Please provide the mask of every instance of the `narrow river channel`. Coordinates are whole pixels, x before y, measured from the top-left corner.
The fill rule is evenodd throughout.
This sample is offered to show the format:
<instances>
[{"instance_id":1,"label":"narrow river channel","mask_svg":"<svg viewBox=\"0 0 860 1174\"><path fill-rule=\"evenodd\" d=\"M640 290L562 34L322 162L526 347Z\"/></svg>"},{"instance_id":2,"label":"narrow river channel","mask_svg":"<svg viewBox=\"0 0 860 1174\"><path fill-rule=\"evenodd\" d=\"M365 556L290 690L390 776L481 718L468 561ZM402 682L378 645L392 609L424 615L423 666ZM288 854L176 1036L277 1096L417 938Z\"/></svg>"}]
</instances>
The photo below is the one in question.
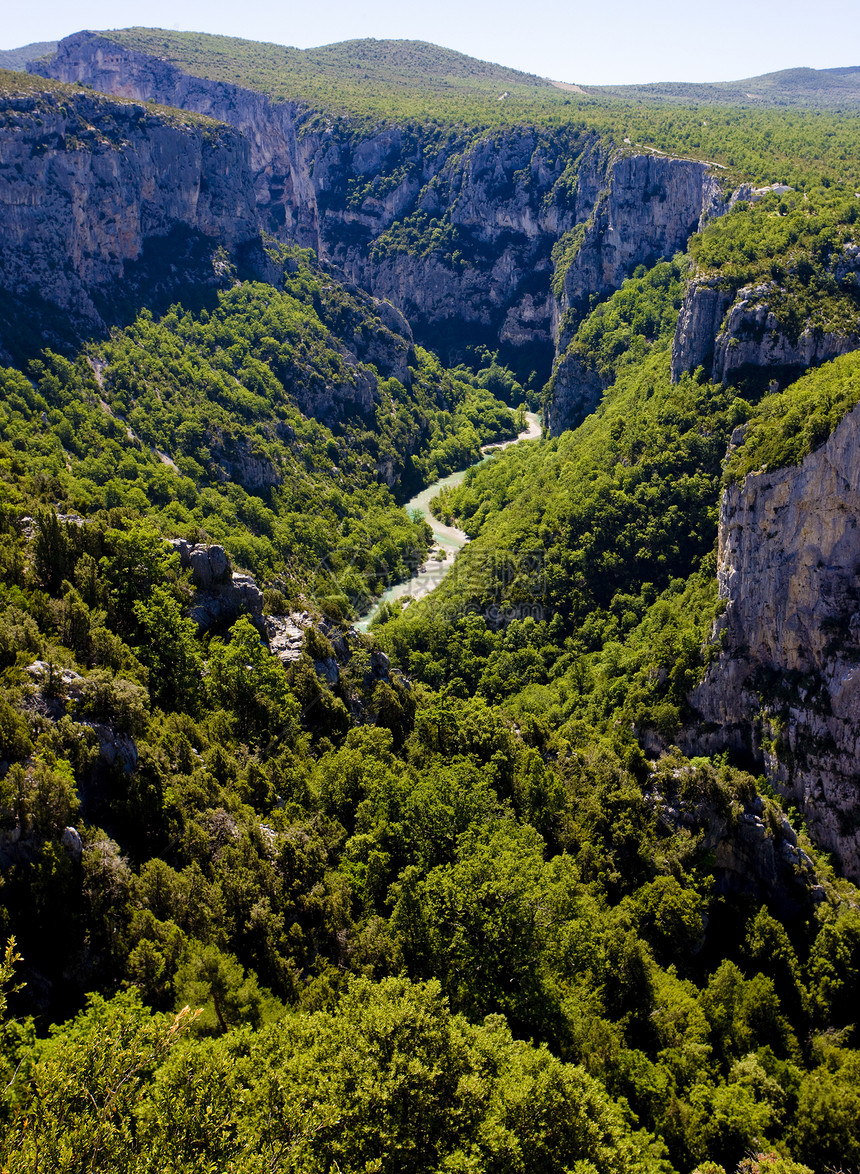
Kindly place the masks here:
<instances>
[{"instance_id":1,"label":"narrow river channel","mask_svg":"<svg viewBox=\"0 0 860 1174\"><path fill-rule=\"evenodd\" d=\"M430 511L429 503L442 489L458 485L465 479L467 468L436 481L407 502L404 507L410 515L416 509L433 529L434 546L425 563L410 579L388 588L370 608L356 620L354 626L361 631L366 631L382 607L389 602L405 597L418 600L430 593L452 569L457 554L469 540L465 533L436 519ZM541 434L540 416L535 413L525 412L527 427L516 439L482 448L482 458L469 468L473 468L492 458L503 449L523 441L537 439ZM434 558L436 552L445 552L445 559Z\"/></svg>"}]
</instances>

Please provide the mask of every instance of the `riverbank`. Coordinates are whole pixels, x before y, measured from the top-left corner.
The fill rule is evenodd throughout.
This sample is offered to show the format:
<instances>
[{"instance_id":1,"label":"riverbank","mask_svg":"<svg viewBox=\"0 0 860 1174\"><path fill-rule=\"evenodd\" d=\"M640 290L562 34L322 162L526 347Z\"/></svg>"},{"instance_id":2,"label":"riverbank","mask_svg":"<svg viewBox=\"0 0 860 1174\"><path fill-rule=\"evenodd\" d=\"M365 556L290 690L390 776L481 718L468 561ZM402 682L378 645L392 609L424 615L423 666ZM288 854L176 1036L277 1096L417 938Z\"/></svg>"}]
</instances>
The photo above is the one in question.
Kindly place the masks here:
<instances>
[{"instance_id":1,"label":"riverbank","mask_svg":"<svg viewBox=\"0 0 860 1174\"><path fill-rule=\"evenodd\" d=\"M457 554L469 540L464 532L437 519L430 511L430 503L443 489L461 484L469 470L493 458L497 453L514 444L540 438L541 424L539 415L532 412L525 412L527 426L515 439L481 448L482 457L471 466L438 480L413 497L404 507L410 514L417 510L433 531L433 544L425 562L412 577L387 589L372 606L355 621L354 626L361 631L366 631L384 605L407 596L413 600L423 598L436 588L452 568Z\"/></svg>"}]
</instances>

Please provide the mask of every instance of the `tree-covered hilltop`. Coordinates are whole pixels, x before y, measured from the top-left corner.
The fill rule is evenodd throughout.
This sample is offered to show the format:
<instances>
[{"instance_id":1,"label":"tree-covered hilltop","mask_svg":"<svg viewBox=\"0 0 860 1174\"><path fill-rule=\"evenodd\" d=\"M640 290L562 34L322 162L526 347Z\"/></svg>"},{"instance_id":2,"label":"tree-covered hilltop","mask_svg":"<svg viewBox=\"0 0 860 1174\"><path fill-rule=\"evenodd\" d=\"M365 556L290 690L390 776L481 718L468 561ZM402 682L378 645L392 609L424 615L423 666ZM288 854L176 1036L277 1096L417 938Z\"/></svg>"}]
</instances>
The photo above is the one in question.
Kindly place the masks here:
<instances>
[{"instance_id":1,"label":"tree-covered hilltop","mask_svg":"<svg viewBox=\"0 0 860 1174\"><path fill-rule=\"evenodd\" d=\"M56 51L58 41L36 42L16 49L0 50L0 69L14 71L21 71L26 70L27 64L31 61L48 56Z\"/></svg>"},{"instance_id":2,"label":"tree-covered hilltop","mask_svg":"<svg viewBox=\"0 0 860 1174\"><path fill-rule=\"evenodd\" d=\"M607 85L587 87L587 92L627 99L655 102L747 105L774 104L783 108L801 105L817 107L855 108L860 100L860 67L849 66L826 69L792 68L736 81L708 83L656 83L641 85Z\"/></svg>"},{"instance_id":3,"label":"tree-covered hilltop","mask_svg":"<svg viewBox=\"0 0 860 1174\"><path fill-rule=\"evenodd\" d=\"M365 111L394 113L394 103L402 103L399 113L435 110L443 117L461 109L486 111L489 118L511 121L505 111L490 113L508 103L521 115L526 110L538 115L564 104L565 94L547 80L475 59L435 45L417 41L354 40L306 50L230 37L156 29L133 28L98 34L118 45L168 61L193 75L256 89L276 101L294 101L360 116Z\"/></svg>"},{"instance_id":4,"label":"tree-covered hilltop","mask_svg":"<svg viewBox=\"0 0 860 1174\"><path fill-rule=\"evenodd\" d=\"M819 185L806 179L799 190L768 194L716 221L689 242L697 279L710 282L712 287L735 293L742 287L750 287L745 299L751 309L764 302L784 332L796 338L804 329L848 334L857 330L860 295L854 263L860 200L851 183Z\"/></svg>"}]
</instances>

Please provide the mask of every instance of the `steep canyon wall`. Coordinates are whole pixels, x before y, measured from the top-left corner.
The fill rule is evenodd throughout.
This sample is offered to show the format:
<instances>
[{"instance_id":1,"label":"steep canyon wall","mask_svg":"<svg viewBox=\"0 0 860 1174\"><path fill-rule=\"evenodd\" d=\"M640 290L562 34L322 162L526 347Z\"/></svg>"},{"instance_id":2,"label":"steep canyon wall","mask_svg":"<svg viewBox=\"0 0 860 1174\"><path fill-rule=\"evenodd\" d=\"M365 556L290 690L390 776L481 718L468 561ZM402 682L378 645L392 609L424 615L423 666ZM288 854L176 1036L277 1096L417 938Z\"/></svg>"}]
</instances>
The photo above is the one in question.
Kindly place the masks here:
<instances>
[{"instance_id":1,"label":"steep canyon wall","mask_svg":"<svg viewBox=\"0 0 860 1174\"><path fill-rule=\"evenodd\" d=\"M246 141L259 226L276 237L310 247L376 296L389 299L410 319L418 337L454 360L465 345L480 342L496 348L524 374L532 367L545 378L560 341L592 294L611 293L636 266L680 250L705 216L716 213L724 203L717 178L707 165L624 149L621 153L597 137L571 127L548 131L525 127L482 134L413 125L379 125L358 133L333 119L326 121L295 102L277 102L239 86L192 76L171 64L88 32L62 41L55 58L33 68L66 82L79 82L106 93L158 102L207 115L235 127ZM552 249L579 228L578 250L565 256L563 277ZM555 414L562 428L564 411Z\"/></svg>"},{"instance_id":2,"label":"steep canyon wall","mask_svg":"<svg viewBox=\"0 0 860 1174\"><path fill-rule=\"evenodd\" d=\"M824 444L799 466L750 475L724 492L720 512L718 557L719 591L726 608L717 625L722 652L690 699L701 720L688 733L687 749L705 754L727 749L751 755L780 790L798 803L818 844L833 853L848 876L860 880L860 521L860 408L853 409Z\"/></svg>"},{"instance_id":3,"label":"steep canyon wall","mask_svg":"<svg viewBox=\"0 0 860 1174\"><path fill-rule=\"evenodd\" d=\"M151 286L154 280L177 287L187 280L218 282L216 252L234 250L256 237L256 217L245 141L231 129L197 120L186 121L90 93L62 91L22 95L6 100L0 120L0 209L4 234L0 260L0 314L3 329L0 350L14 351L18 331L41 328L51 342L60 310L69 334L77 336L104 328L122 297L132 297L135 281Z\"/></svg>"}]
</instances>

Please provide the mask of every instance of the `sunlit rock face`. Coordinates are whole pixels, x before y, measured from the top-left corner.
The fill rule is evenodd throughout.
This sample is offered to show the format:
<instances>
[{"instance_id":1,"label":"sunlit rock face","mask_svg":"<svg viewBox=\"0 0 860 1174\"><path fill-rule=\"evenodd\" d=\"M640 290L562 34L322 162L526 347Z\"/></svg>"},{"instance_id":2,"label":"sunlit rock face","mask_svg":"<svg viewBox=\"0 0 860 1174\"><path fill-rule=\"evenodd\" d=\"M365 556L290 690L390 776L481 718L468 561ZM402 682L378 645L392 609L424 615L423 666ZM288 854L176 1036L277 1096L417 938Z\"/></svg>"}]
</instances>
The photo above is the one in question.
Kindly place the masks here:
<instances>
[{"instance_id":1,"label":"sunlit rock face","mask_svg":"<svg viewBox=\"0 0 860 1174\"><path fill-rule=\"evenodd\" d=\"M766 284L743 288L734 293L721 289L716 278L694 279L688 285L680 312L672 349L672 378L676 383L683 373L700 367L717 383L727 382L733 384L749 376L762 376L784 386L805 370L859 348L860 336L857 332L832 332L809 327L792 336L782 327L769 305L769 299L776 291L772 285Z\"/></svg>"},{"instance_id":2,"label":"sunlit rock face","mask_svg":"<svg viewBox=\"0 0 860 1174\"><path fill-rule=\"evenodd\" d=\"M716 176L706 164L631 151L617 152L597 137L564 127L548 133L521 127L479 135L466 131L439 137L433 128L386 126L364 136L335 123L310 125L309 111L297 102L276 102L242 87L196 77L159 58L120 46L101 36L81 32L61 42L56 58L32 67L63 81L84 83L107 93L159 102L208 115L234 126L246 140L259 226L281 239L311 247L363 287L395 304L409 319L419 341L432 345L450 362L476 342L496 348L522 372L548 377L554 356L566 346L566 332L591 295L612 292L637 265L676 253L704 218L721 210L725 202ZM581 225L582 243L562 282L554 281L553 245Z\"/></svg>"},{"instance_id":3,"label":"sunlit rock face","mask_svg":"<svg viewBox=\"0 0 860 1174\"><path fill-rule=\"evenodd\" d=\"M719 591L727 606L718 623L722 652L691 700L701 719L689 742L701 750L733 749L750 753L764 766L774 785L800 805L816 842L833 853L848 876L860 880L860 525L860 409L853 409L823 446L807 457L800 466L752 475L723 493L719 529Z\"/></svg>"}]
</instances>

